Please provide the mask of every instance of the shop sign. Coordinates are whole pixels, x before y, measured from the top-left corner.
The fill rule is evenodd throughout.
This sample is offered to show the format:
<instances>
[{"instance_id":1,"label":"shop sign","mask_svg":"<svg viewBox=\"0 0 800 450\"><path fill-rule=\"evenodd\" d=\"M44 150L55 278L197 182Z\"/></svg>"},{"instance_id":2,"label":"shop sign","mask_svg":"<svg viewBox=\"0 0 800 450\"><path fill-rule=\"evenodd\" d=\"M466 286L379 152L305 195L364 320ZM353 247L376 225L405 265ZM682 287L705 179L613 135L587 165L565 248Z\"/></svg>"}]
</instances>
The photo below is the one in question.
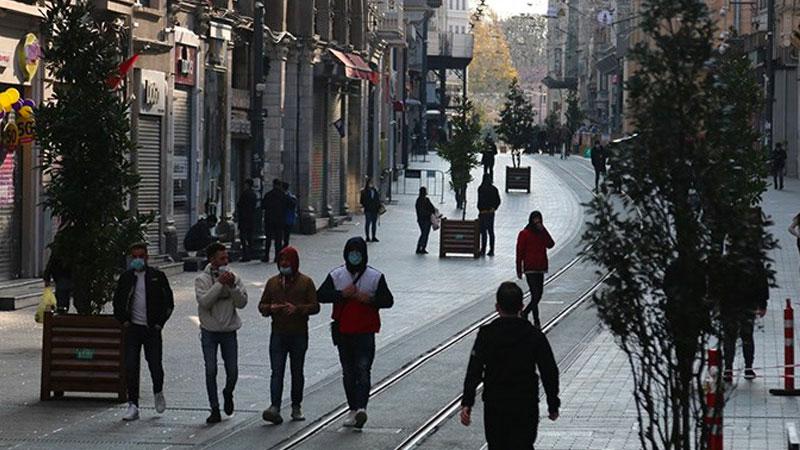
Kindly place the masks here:
<instances>
[{"instance_id":1,"label":"shop sign","mask_svg":"<svg viewBox=\"0 0 800 450\"><path fill-rule=\"evenodd\" d=\"M173 179L176 181L182 181L188 179L188 157L184 156L174 156Z\"/></svg>"},{"instance_id":2,"label":"shop sign","mask_svg":"<svg viewBox=\"0 0 800 450\"><path fill-rule=\"evenodd\" d=\"M18 128L14 122L10 122L2 129L2 133L0 133L0 148L1 148L8 152L12 152L16 150L16 149L19 144L19 132Z\"/></svg>"},{"instance_id":3,"label":"shop sign","mask_svg":"<svg viewBox=\"0 0 800 450\"><path fill-rule=\"evenodd\" d=\"M42 51L38 39L34 33L28 33L25 37L18 51L18 57L21 71L24 76L24 81L31 81L34 76L37 73L42 56Z\"/></svg>"},{"instance_id":4,"label":"shop sign","mask_svg":"<svg viewBox=\"0 0 800 450\"><path fill-rule=\"evenodd\" d=\"M185 45L176 45L176 52L175 83L180 85L195 86L196 72L195 62L196 58L196 48Z\"/></svg>"},{"instance_id":5,"label":"shop sign","mask_svg":"<svg viewBox=\"0 0 800 450\"><path fill-rule=\"evenodd\" d=\"M141 114L162 115L165 113L166 97L166 82L164 72L142 70L141 75L140 97L142 102L141 107Z\"/></svg>"},{"instance_id":6,"label":"shop sign","mask_svg":"<svg viewBox=\"0 0 800 450\"><path fill-rule=\"evenodd\" d=\"M34 118L31 117L27 118L21 118L17 119L16 124L18 129L19 137L19 144L23 145L32 143L35 139L35 123Z\"/></svg>"}]
</instances>

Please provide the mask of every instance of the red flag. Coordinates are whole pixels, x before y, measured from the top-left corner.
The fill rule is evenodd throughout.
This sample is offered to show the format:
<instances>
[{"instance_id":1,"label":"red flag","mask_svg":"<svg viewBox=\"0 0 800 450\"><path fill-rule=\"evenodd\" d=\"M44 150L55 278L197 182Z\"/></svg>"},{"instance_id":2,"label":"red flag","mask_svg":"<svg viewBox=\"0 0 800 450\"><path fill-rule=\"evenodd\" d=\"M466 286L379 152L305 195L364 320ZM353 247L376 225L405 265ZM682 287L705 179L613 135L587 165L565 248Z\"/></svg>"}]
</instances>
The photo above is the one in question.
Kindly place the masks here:
<instances>
[{"instance_id":1,"label":"red flag","mask_svg":"<svg viewBox=\"0 0 800 450\"><path fill-rule=\"evenodd\" d=\"M108 86L114 89L118 87L127 74L133 67L139 57L138 53L133 55L133 56L126 60L119 66L118 73L110 76L106 82Z\"/></svg>"}]
</instances>

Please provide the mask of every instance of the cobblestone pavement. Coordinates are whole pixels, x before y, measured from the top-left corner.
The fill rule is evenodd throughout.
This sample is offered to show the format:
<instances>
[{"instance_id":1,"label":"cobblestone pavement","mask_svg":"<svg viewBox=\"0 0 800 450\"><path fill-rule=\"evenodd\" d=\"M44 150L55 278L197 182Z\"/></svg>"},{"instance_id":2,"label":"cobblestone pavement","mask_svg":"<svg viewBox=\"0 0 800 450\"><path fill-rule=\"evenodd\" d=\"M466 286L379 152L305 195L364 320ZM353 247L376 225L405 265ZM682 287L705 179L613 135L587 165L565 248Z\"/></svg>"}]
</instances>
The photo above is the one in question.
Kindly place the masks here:
<instances>
[{"instance_id":1,"label":"cobblestone pavement","mask_svg":"<svg viewBox=\"0 0 800 450\"><path fill-rule=\"evenodd\" d=\"M41 328L32 321L33 309L0 313L0 376L3 380L0 398L0 447L23 448L158 448L195 445L215 439L259 416L268 401L268 321L259 316L256 306L266 278L277 273L276 266L255 262L232 264L233 270L245 279L251 301L242 313L243 327L239 332L240 377L236 392L237 414L212 428L203 423L207 413L202 358L199 342L192 274L181 274L170 279L176 294L176 311L164 330L167 414L155 416L147 371L142 371L142 421L130 424L120 422L123 406L101 399L84 398L42 403L38 401L41 339ZM396 195L377 232L381 242L370 245L370 264L385 272L396 299L396 306L383 314L384 327L378 339L379 358L375 366L376 379L402 366L408 359L383 352L386 348L420 347L420 353L438 342L409 342L414 333L424 327L432 328L471 306L491 310L490 299L498 283L514 278L514 240L531 210L540 209L557 243L552 255L554 261L571 259L576 250L576 240L583 220L577 194L561 180L562 175L533 160L534 194L500 192L503 200L497 219L497 257L484 259L458 258L439 259L435 254L439 236L431 235L430 256L414 255L418 231L413 210L414 196ZM311 236L294 236L292 244L301 250L301 270L320 283L328 271L342 262L342 246L349 237L363 233L361 215L351 223ZM308 389L339 373L338 359L330 343L327 327L330 308L324 306L321 314L312 318L306 374ZM438 208L449 217L458 217L450 194ZM476 181L470 190L468 216L476 217ZM498 158L496 184L503 186L505 155ZM441 171L443 162L434 160L418 167ZM330 394L341 402L342 393L337 391ZM444 334L459 331L446 329L438 331ZM413 181L409 181L409 190L416 191Z\"/></svg>"}]
</instances>

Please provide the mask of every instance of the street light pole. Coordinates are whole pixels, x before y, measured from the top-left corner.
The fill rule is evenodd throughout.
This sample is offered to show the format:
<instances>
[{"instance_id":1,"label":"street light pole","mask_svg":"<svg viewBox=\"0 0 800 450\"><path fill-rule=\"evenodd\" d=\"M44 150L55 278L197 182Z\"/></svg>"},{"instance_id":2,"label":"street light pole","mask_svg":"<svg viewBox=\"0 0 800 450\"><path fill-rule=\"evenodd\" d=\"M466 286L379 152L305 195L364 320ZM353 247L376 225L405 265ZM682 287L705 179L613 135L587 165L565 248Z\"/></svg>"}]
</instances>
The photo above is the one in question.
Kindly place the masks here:
<instances>
[{"instance_id":1,"label":"street light pole","mask_svg":"<svg viewBox=\"0 0 800 450\"><path fill-rule=\"evenodd\" d=\"M775 16L775 0L767 0L767 38L766 63L767 89L765 110L766 121L765 126L766 144L768 153L772 151L774 135L773 132L773 113L775 94L775 78L774 55Z\"/></svg>"},{"instance_id":2,"label":"street light pole","mask_svg":"<svg viewBox=\"0 0 800 450\"><path fill-rule=\"evenodd\" d=\"M253 44L253 66L254 70L253 87L254 92L251 98L251 131L253 138L253 146L251 154L251 178L258 181L258 193L259 199L263 197L264 191L263 169L264 165L263 156L265 149L264 126L264 93L266 89L265 84L264 55L264 4L260 1L255 2L254 19ZM255 250L262 250L261 246L265 241L263 222L257 215L255 222Z\"/></svg>"}]
</instances>

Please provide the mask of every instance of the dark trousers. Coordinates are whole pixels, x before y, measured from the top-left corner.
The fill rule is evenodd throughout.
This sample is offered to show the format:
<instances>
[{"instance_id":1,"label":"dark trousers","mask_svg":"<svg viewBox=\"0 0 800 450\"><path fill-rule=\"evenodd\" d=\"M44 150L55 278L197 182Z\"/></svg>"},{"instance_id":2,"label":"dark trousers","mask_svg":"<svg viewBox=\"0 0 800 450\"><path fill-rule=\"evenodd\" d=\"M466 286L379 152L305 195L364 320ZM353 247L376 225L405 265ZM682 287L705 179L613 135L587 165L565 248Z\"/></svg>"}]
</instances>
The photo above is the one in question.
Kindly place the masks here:
<instances>
[{"instance_id":1,"label":"dark trousers","mask_svg":"<svg viewBox=\"0 0 800 450\"><path fill-rule=\"evenodd\" d=\"M253 237L254 231L252 227L239 227L240 239L242 251L242 260L249 260L251 256L252 249L253 243Z\"/></svg>"},{"instance_id":2,"label":"dark trousers","mask_svg":"<svg viewBox=\"0 0 800 450\"><path fill-rule=\"evenodd\" d=\"M430 233L431 231L432 224L430 220L424 221L418 221L418 225L421 233L418 242L417 247L417 251L426 250Z\"/></svg>"},{"instance_id":3,"label":"dark trousers","mask_svg":"<svg viewBox=\"0 0 800 450\"><path fill-rule=\"evenodd\" d=\"M736 352L736 342L740 337L742 341L742 345L746 368L752 368L754 359L754 326L755 316L752 314L744 314L736 318L731 318L723 322L723 351L725 370L732 370Z\"/></svg>"},{"instance_id":4,"label":"dark trousers","mask_svg":"<svg viewBox=\"0 0 800 450\"><path fill-rule=\"evenodd\" d=\"M604 169L595 167L595 190L599 190L600 181L601 177L605 177L605 171Z\"/></svg>"},{"instance_id":5,"label":"dark trousers","mask_svg":"<svg viewBox=\"0 0 800 450\"><path fill-rule=\"evenodd\" d=\"M484 169L484 174L487 175L493 176L494 172L493 173L494 162L491 162L493 163L483 165Z\"/></svg>"},{"instance_id":6,"label":"dark trousers","mask_svg":"<svg viewBox=\"0 0 800 450\"><path fill-rule=\"evenodd\" d=\"M521 407L512 405L500 404L496 405L484 403L484 427L489 450L533 450L538 430L538 408L533 406Z\"/></svg>"},{"instance_id":7,"label":"dark trousers","mask_svg":"<svg viewBox=\"0 0 800 450\"><path fill-rule=\"evenodd\" d=\"M278 255L283 248L284 240L284 225L280 225L266 224L265 229L265 233L266 241L265 239L264 259L269 260L270 247L274 241L275 259L277 260Z\"/></svg>"},{"instance_id":8,"label":"dark trousers","mask_svg":"<svg viewBox=\"0 0 800 450\"><path fill-rule=\"evenodd\" d=\"M348 405L350 410L363 409L367 407L371 385L371 368L375 354L375 333L365 334L343 334L337 346L343 374L343 383Z\"/></svg>"},{"instance_id":9,"label":"dark trousers","mask_svg":"<svg viewBox=\"0 0 800 450\"><path fill-rule=\"evenodd\" d=\"M365 212L365 229L366 239L375 238L376 234L378 214L377 212ZM370 229L372 233L370 238Z\"/></svg>"},{"instance_id":10,"label":"dark trousers","mask_svg":"<svg viewBox=\"0 0 800 450\"><path fill-rule=\"evenodd\" d=\"M784 189L784 168L782 167L780 168L774 168L773 173L774 189Z\"/></svg>"},{"instance_id":11,"label":"dark trousers","mask_svg":"<svg viewBox=\"0 0 800 450\"><path fill-rule=\"evenodd\" d=\"M524 314L527 318L527 314L532 313L535 325L539 326L540 324L539 310L538 306L543 294L544 280L544 273L540 272L530 272L525 274L531 295L531 301L524 311Z\"/></svg>"},{"instance_id":12,"label":"dark trousers","mask_svg":"<svg viewBox=\"0 0 800 450\"><path fill-rule=\"evenodd\" d=\"M144 347L145 358L148 364L152 380L154 393L163 392L164 372L162 362L162 340L161 331L141 325L131 324L127 329L125 345L125 359L128 397L129 401L138 406L139 402L141 349Z\"/></svg>"},{"instance_id":13,"label":"dark trousers","mask_svg":"<svg viewBox=\"0 0 800 450\"><path fill-rule=\"evenodd\" d=\"M494 225L495 213L479 213L479 221L481 237L481 253L483 254L486 252L487 238L488 237L490 252L494 252L495 244L495 238Z\"/></svg>"},{"instance_id":14,"label":"dark trousers","mask_svg":"<svg viewBox=\"0 0 800 450\"><path fill-rule=\"evenodd\" d=\"M304 380L304 361L308 345L308 334L289 334L273 332L270 337L270 343L269 347L271 371L270 389L271 397L271 404L280 410L283 393L283 387L287 356L290 362L291 384L291 401L293 406L300 406L303 400Z\"/></svg>"},{"instance_id":15,"label":"dark trousers","mask_svg":"<svg viewBox=\"0 0 800 450\"><path fill-rule=\"evenodd\" d=\"M217 386L217 349L220 349L225 368L226 376L226 382L223 391L223 395L232 395L238 378L238 350L237 335L236 331L226 332L213 332L201 329L201 340L203 353L205 364L205 374L207 393L210 405L212 409L219 409L219 404Z\"/></svg>"},{"instance_id":16,"label":"dark trousers","mask_svg":"<svg viewBox=\"0 0 800 450\"><path fill-rule=\"evenodd\" d=\"M290 243L290 237L293 227L293 225L288 225L288 224L284 226L283 233L283 248L288 247Z\"/></svg>"},{"instance_id":17,"label":"dark trousers","mask_svg":"<svg viewBox=\"0 0 800 450\"><path fill-rule=\"evenodd\" d=\"M55 285L54 294L56 301L57 311L66 312L70 309L70 301L72 294L72 280L59 278L55 280Z\"/></svg>"}]
</instances>

